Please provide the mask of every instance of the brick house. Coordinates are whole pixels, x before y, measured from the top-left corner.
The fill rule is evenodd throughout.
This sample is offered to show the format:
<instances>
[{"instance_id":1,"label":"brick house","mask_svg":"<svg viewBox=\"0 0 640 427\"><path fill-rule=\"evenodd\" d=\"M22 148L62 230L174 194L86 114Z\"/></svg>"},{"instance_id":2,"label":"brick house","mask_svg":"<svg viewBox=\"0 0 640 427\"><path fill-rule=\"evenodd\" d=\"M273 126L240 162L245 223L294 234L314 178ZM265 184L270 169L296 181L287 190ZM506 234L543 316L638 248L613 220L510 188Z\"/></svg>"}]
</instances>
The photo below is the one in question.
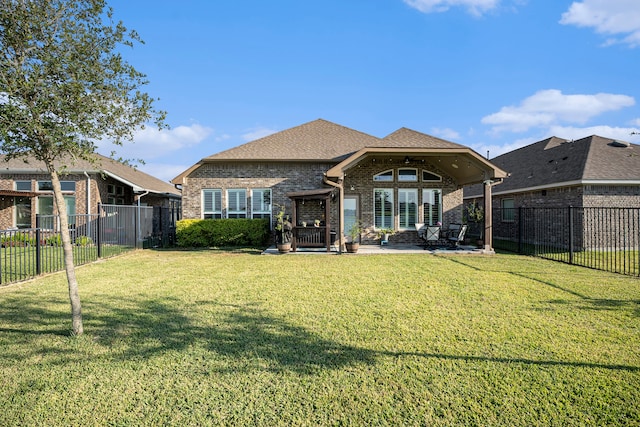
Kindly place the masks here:
<instances>
[{"instance_id":1,"label":"brick house","mask_svg":"<svg viewBox=\"0 0 640 427\"><path fill-rule=\"evenodd\" d=\"M553 137L537 142L497 157L490 161L510 174L496 187L493 192L494 206L505 208L530 207L564 207L569 206L592 207L640 207L640 146L594 135L577 140L569 140ZM475 185L465 189L464 200L483 199L482 187Z\"/></svg>"},{"instance_id":2,"label":"brick house","mask_svg":"<svg viewBox=\"0 0 640 427\"><path fill-rule=\"evenodd\" d=\"M170 184L124 164L97 154L95 163L82 160L65 163L70 165L60 177L61 183L69 214L96 214L98 202L104 204L173 207L179 209L181 198L180 191ZM5 156L0 156L0 229L34 228L37 214L50 215L57 213L54 203L50 178L44 165L32 160L27 163L18 159L7 160Z\"/></svg>"},{"instance_id":3,"label":"brick house","mask_svg":"<svg viewBox=\"0 0 640 427\"><path fill-rule=\"evenodd\" d=\"M403 128L383 138L378 138L322 119L318 119L204 158L171 181L182 188L183 218L271 218L272 224L278 206L285 206L299 232L307 224L319 223L329 236L329 229L343 248L345 234L356 219L360 220L365 229L361 237L363 244L376 243L378 230L391 227L395 232L390 242L418 242L414 223L434 224L439 221L445 224L462 221L462 186L484 182L485 191L491 192L491 183L504 177L505 173L468 147Z\"/></svg>"},{"instance_id":4,"label":"brick house","mask_svg":"<svg viewBox=\"0 0 640 427\"><path fill-rule=\"evenodd\" d=\"M517 222L518 208L546 208L546 215L561 212L560 208L580 208L582 213L574 219L576 248L610 248L620 245L614 241L637 226L637 220L622 218L635 213L640 206L640 145L593 135L579 140L569 140L553 137L537 142L494 158L492 162L510 174L492 192L493 202L494 236L511 235L509 230L521 227ZM567 242L568 225L561 219L550 222L541 215L529 221L528 228L537 227L545 239L555 239L559 242ZM480 186L475 185L465 188L464 194L465 204L482 203L484 195ZM631 234L623 246L636 244L638 236ZM561 247L566 247L566 243L557 243ZM557 213L565 217L565 213Z\"/></svg>"}]
</instances>

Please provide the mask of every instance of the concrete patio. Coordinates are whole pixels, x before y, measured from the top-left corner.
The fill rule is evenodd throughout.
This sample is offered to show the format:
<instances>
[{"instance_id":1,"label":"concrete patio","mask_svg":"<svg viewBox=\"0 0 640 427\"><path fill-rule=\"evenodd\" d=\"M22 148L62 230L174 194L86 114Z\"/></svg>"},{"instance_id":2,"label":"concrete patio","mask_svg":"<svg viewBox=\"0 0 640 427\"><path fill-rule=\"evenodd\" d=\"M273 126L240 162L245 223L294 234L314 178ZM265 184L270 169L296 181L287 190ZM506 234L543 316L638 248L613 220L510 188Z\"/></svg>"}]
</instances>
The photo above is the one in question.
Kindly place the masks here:
<instances>
[{"instance_id":1,"label":"concrete patio","mask_svg":"<svg viewBox=\"0 0 640 427\"><path fill-rule=\"evenodd\" d=\"M440 246L435 246L432 248L424 248L423 246L414 244L391 244L387 245L360 245L356 254L344 252L342 254L351 256L356 255L387 254L410 254L408 253L423 254L451 255L468 254L494 254L495 252L477 248L474 246L468 246L462 245L457 248L451 248ZM296 252L279 253L275 245L263 251L262 255L306 255L311 254L340 255L336 247L332 247L331 252L327 252L325 248L298 248Z\"/></svg>"}]
</instances>

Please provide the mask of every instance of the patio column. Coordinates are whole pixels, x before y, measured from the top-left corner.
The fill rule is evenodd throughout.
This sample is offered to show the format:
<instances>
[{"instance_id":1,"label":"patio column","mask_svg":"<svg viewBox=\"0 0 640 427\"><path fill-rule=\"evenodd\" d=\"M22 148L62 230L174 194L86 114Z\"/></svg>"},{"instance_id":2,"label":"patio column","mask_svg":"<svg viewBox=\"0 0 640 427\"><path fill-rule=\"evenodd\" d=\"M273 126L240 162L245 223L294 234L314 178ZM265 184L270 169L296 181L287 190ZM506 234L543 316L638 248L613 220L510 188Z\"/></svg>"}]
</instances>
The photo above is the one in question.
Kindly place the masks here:
<instances>
[{"instance_id":1,"label":"patio column","mask_svg":"<svg viewBox=\"0 0 640 427\"><path fill-rule=\"evenodd\" d=\"M493 251L492 244L493 240L492 221L492 190L491 186L492 182L491 180L485 180L483 185L484 207L484 250L489 251Z\"/></svg>"}]
</instances>

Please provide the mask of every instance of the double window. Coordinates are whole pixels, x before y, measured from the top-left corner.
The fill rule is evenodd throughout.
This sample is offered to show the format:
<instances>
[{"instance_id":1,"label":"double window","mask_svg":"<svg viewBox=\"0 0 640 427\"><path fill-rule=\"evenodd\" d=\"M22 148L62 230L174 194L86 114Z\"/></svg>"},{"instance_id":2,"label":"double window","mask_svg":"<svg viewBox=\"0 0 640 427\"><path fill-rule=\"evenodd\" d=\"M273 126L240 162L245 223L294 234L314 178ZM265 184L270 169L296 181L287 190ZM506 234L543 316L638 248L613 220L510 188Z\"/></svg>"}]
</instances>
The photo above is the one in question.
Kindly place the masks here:
<instances>
[{"instance_id":1,"label":"double window","mask_svg":"<svg viewBox=\"0 0 640 427\"><path fill-rule=\"evenodd\" d=\"M228 189L227 192L227 218L247 218L247 210L246 189Z\"/></svg>"},{"instance_id":2,"label":"double window","mask_svg":"<svg viewBox=\"0 0 640 427\"><path fill-rule=\"evenodd\" d=\"M417 221L418 213L418 189L398 189L399 217L399 229L413 229Z\"/></svg>"},{"instance_id":3,"label":"double window","mask_svg":"<svg viewBox=\"0 0 640 427\"><path fill-rule=\"evenodd\" d=\"M424 219L424 223L428 225L434 225L437 223L442 221L442 191L439 189L423 189L422 194L423 211Z\"/></svg>"}]
</instances>

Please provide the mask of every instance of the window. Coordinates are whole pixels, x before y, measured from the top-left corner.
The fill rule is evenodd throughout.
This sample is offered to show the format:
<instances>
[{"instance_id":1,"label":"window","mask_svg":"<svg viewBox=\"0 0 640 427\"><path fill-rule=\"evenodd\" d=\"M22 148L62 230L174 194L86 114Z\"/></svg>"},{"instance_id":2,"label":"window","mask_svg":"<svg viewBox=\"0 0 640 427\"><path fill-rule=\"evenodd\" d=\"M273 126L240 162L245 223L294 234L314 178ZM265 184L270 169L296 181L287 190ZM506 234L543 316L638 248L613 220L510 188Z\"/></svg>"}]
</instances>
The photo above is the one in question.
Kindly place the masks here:
<instances>
[{"instance_id":1,"label":"window","mask_svg":"<svg viewBox=\"0 0 640 427\"><path fill-rule=\"evenodd\" d=\"M54 229L54 200L53 196L39 196L37 204L37 213L46 217L41 219L40 227L48 229ZM76 205L76 201L75 196L69 195L65 195L64 198L66 206L69 226L71 227L75 225Z\"/></svg>"},{"instance_id":2,"label":"window","mask_svg":"<svg viewBox=\"0 0 640 427\"><path fill-rule=\"evenodd\" d=\"M442 221L442 194L440 189L423 189L422 196L424 223L428 225L434 225Z\"/></svg>"},{"instance_id":3,"label":"window","mask_svg":"<svg viewBox=\"0 0 640 427\"><path fill-rule=\"evenodd\" d=\"M18 191L31 191L31 181L15 181L15 190Z\"/></svg>"},{"instance_id":4,"label":"window","mask_svg":"<svg viewBox=\"0 0 640 427\"><path fill-rule=\"evenodd\" d=\"M247 205L246 200L246 190L242 189L231 189L227 191L227 218L246 218Z\"/></svg>"},{"instance_id":5,"label":"window","mask_svg":"<svg viewBox=\"0 0 640 427\"><path fill-rule=\"evenodd\" d=\"M75 181L60 181L61 189L64 192L75 192ZM53 191L52 182L50 181L38 181L37 186L38 184L38 191Z\"/></svg>"},{"instance_id":6,"label":"window","mask_svg":"<svg viewBox=\"0 0 640 427\"><path fill-rule=\"evenodd\" d=\"M373 180L377 182L390 182L394 181L393 170L387 170L389 171L382 172L378 174L374 175Z\"/></svg>"},{"instance_id":7,"label":"window","mask_svg":"<svg viewBox=\"0 0 640 427\"><path fill-rule=\"evenodd\" d=\"M394 228L393 214L394 212L394 204L393 189L374 189L374 226L377 228Z\"/></svg>"},{"instance_id":8,"label":"window","mask_svg":"<svg viewBox=\"0 0 640 427\"><path fill-rule=\"evenodd\" d=\"M209 189L203 189L202 192L202 207L203 205L202 214L204 219L218 219L222 218L222 209L221 190Z\"/></svg>"},{"instance_id":9,"label":"window","mask_svg":"<svg viewBox=\"0 0 640 427\"><path fill-rule=\"evenodd\" d=\"M253 189L251 198L252 202L252 207L251 218L266 218L270 220L271 216L271 189Z\"/></svg>"},{"instance_id":10,"label":"window","mask_svg":"<svg viewBox=\"0 0 640 427\"><path fill-rule=\"evenodd\" d=\"M442 177L426 170L422 170L422 181L425 182L440 182L442 181Z\"/></svg>"},{"instance_id":11,"label":"window","mask_svg":"<svg viewBox=\"0 0 640 427\"><path fill-rule=\"evenodd\" d=\"M513 197L506 199L501 199L501 218L503 222L514 222L515 218L515 206Z\"/></svg>"},{"instance_id":12,"label":"window","mask_svg":"<svg viewBox=\"0 0 640 427\"><path fill-rule=\"evenodd\" d=\"M417 182L418 178L417 171L416 169L399 169L398 172L398 181L403 182Z\"/></svg>"},{"instance_id":13,"label":"window","mask_svg":"<svg viewBox=\"0 0 640 427\"><path fill-rule=\"evenodd\" d=\"M15 215L15 227L20 229L27 228L31 228L31 199L27 197L14 197Z\"/></svg>"},{"instance_id":14,"label":"window","mask_svg":"<svg viewBox=\"0 0 640 427\"><path fill-rule=\"evenodd\" d=\"M399 219L399 229L405 229L414 228L416 221L417 223L418 207L418 189L398 189Z\"/></svg>"}]
</instances>

